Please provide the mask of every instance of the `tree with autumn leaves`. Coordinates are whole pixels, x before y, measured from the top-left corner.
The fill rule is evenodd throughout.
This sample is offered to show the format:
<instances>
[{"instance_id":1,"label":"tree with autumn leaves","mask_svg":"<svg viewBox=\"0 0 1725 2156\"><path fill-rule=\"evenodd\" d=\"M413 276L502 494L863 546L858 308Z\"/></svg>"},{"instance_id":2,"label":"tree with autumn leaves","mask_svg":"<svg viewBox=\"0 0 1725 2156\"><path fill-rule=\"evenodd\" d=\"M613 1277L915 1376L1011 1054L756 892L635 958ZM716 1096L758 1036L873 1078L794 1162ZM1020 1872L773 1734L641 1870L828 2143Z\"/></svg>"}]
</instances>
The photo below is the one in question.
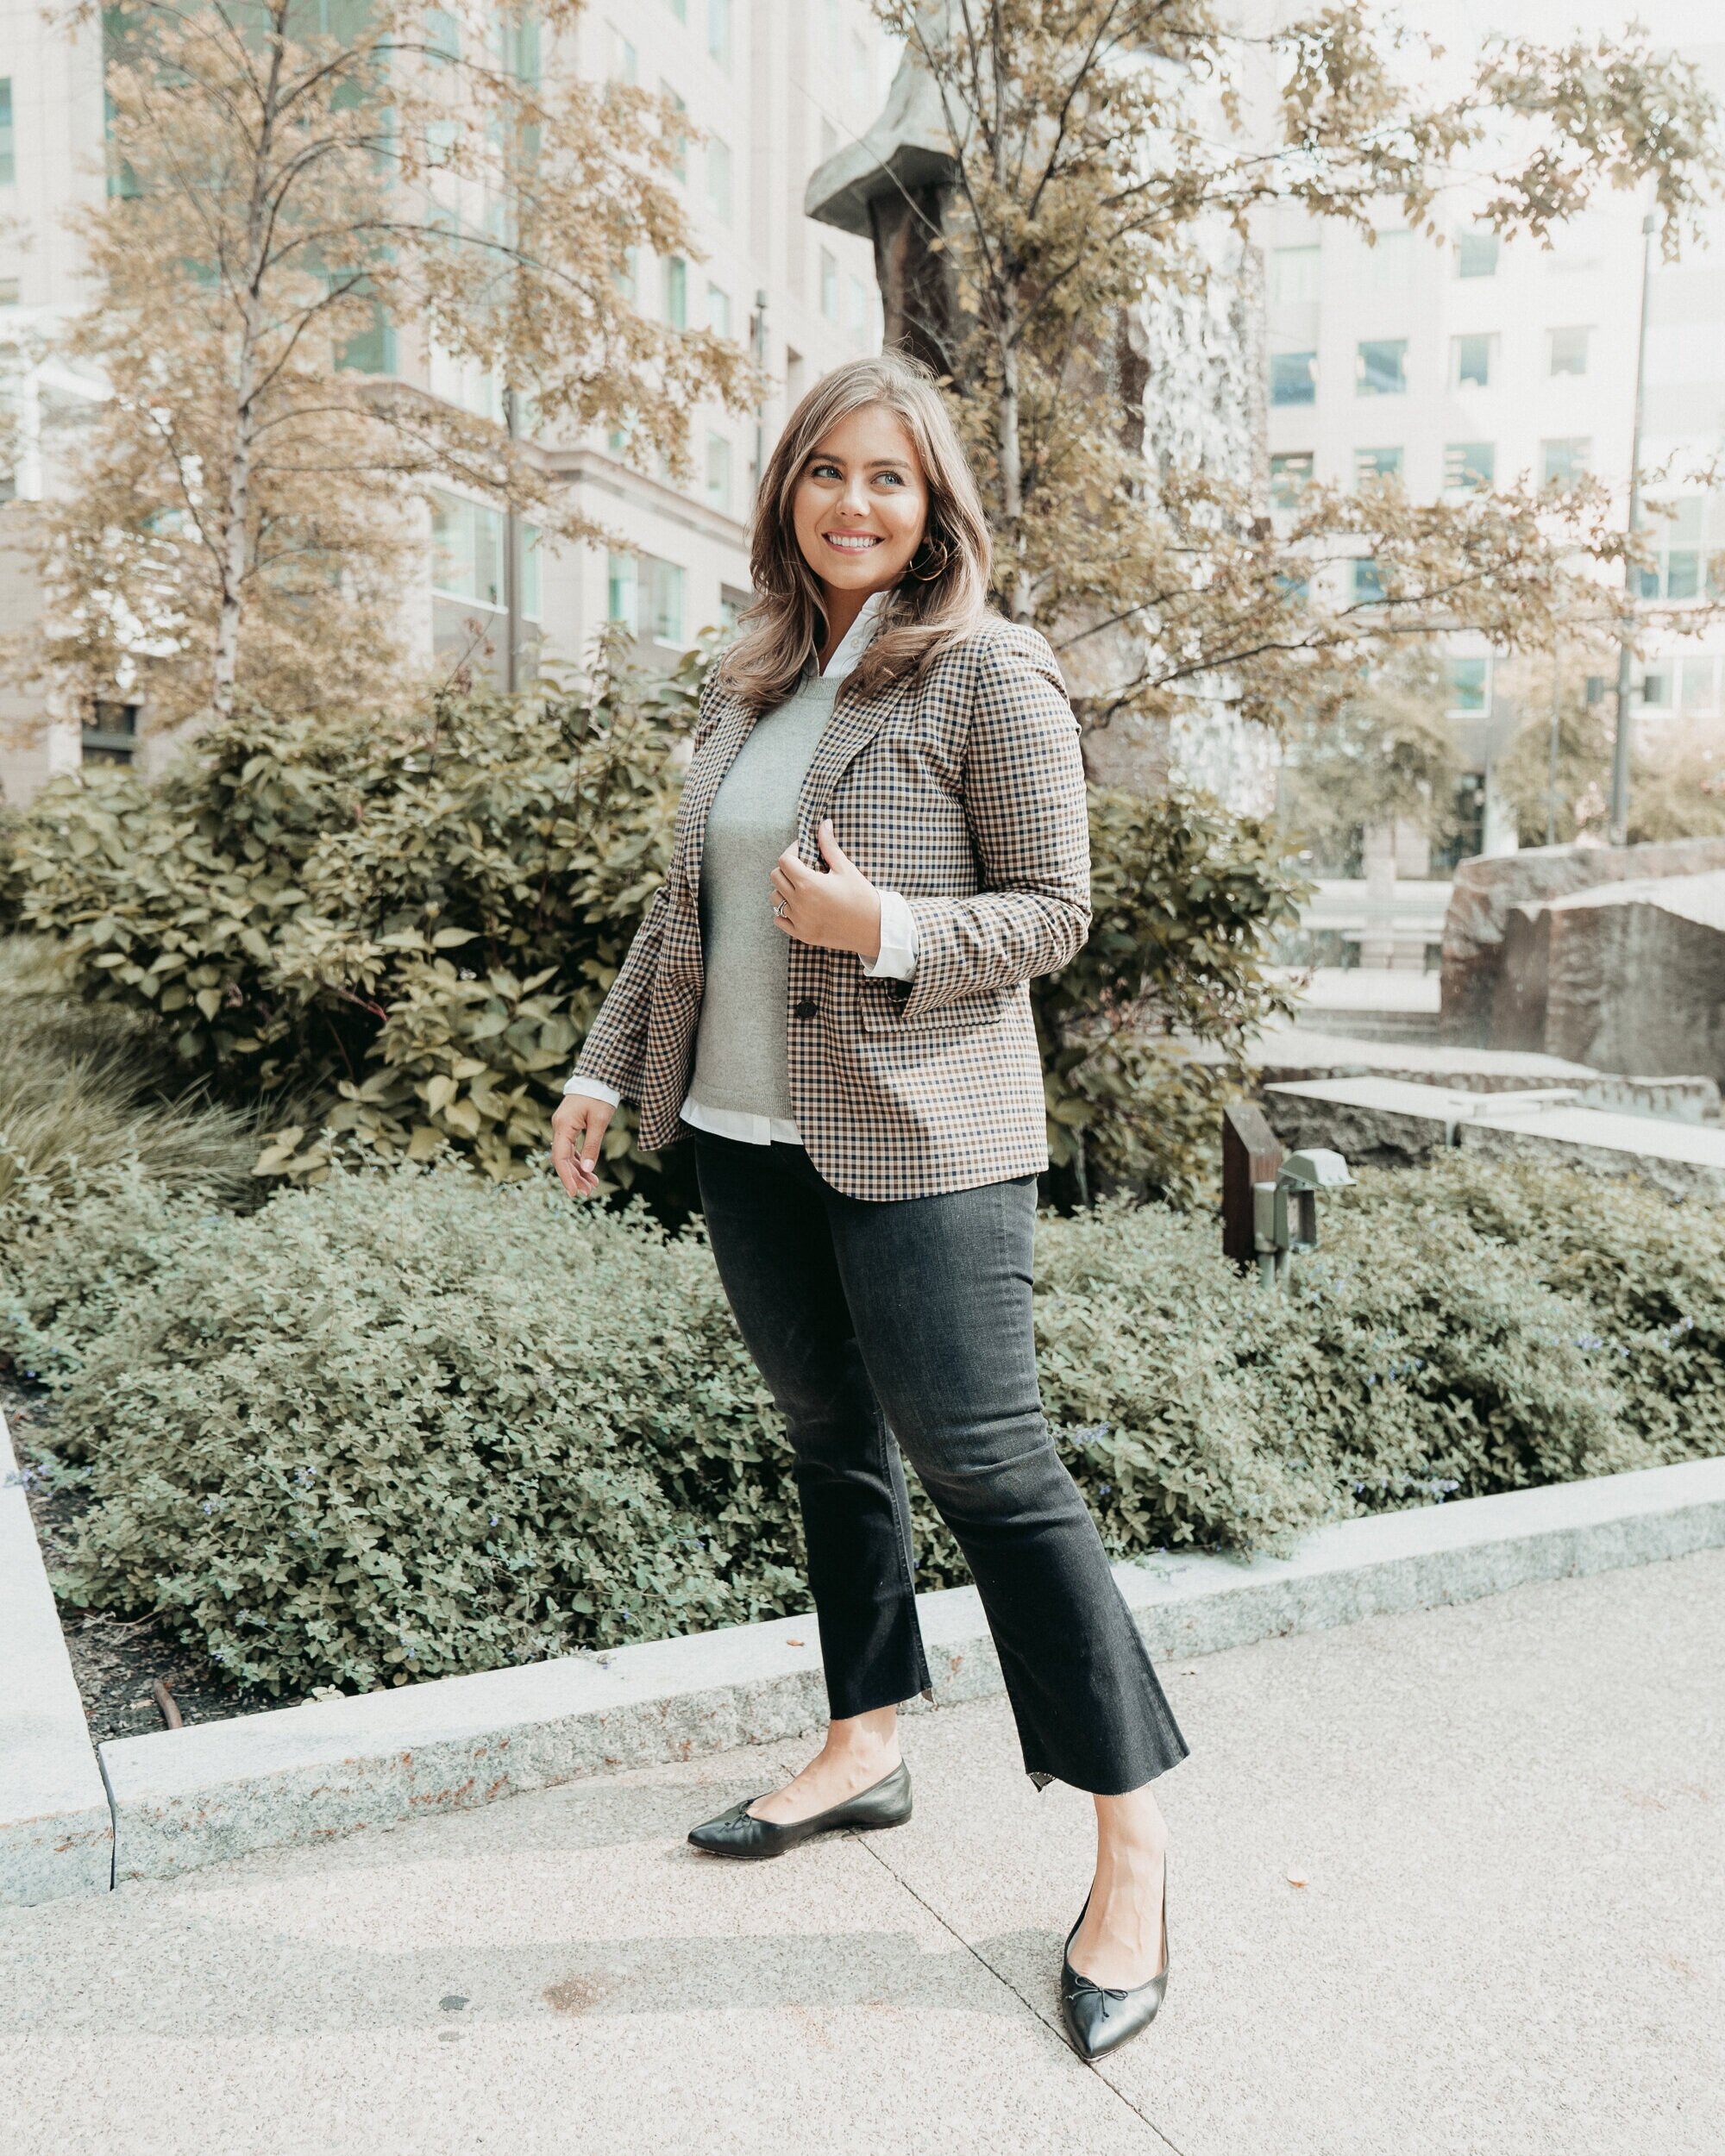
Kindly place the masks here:
<instances>
[{"instance_id":1,"label":"tree with autumn leaves","mask_svg":"<svg viewBox=\"0 0 1725 2156\"><path fill-rule=\"evenodd\" d=\"M1548 47L1504 38L1448 76L1433 41L1399 29L1389 10L1346 0L1311 11L1179 0L877 0L877 11L932 83L952 155L949 184L915 197L910 240L938 269L905 280L916 303L899 328L947 379L994 523L998 603L1050 636L1090 728L1126 714L1170 720L1204 693L1277 730L1341 709L1372 657L1453 628L1481 630L1502 650L1548 649L1565 618L1598 616L1602 576L1621 582L1628 542L1604 487L1483 488L1465 502L1412 502L1395 482L1311 488L1278 519L1256 486L1203 468L1146 469L1141 391L1120 360L1124 320L1235 271L1211 242L1219 228L1250 240L1258 214L1283 204L1372 235L1387 210L1433 245L1445 237L1465 167L1473 217L1500 234L1545 237L1605 188L1648 190L1658 206L1667 256L1690 234L1721 171L1716 105L1692 67L1636 33ZM1339 564L1365 555L1376 567L1358 597Z\"/></svg>"},{"instance_id":2,"label":"tree with autumn leaves","mask_svg":"<svg viewBox=\"0 0 1725 2156\"><path fill-rule=\"evenodd\" d=\"M400 597L423 538L412 509L434 479L453 481L568 540L601 536L548 469L539 444L626 426L637 451L687 473L689 412L704 398L738 403L751 388L745 355L712 332L670 328L633 305L624 271L633 252L697 253L671 180L688 126L664 98L580 78L568 63L580 0L345 0L316 9L291 0L128 0L105 11L108 197L80 219L92 294L68 346L109 392L85 411L72 456L75 486L44 517L47 658L85 693L101 693L144 653L160 716L229 712L242 693L276 711L355 707L386 696L398 677ZM417 387L432 352L449 375L487 390L464 399ZM422 363L398 373L386 356L392 338ZM505 391L528 421L516 431L501 423Z\"/></svg>"}]
</instances>

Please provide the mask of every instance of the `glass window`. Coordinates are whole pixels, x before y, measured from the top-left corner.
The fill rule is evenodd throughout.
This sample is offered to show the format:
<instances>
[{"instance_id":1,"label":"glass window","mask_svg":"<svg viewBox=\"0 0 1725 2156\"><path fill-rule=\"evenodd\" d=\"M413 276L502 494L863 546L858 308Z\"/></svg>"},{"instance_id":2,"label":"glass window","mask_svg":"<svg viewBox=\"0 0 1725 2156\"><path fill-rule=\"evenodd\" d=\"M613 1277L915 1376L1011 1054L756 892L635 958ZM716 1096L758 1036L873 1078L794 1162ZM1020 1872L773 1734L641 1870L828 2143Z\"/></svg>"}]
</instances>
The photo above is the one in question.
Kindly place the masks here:
<instances>
[{"instance_id":1,"label":"glass window","mask_svg":"<svg viewBox=\"0 0 1725 2156\"><path fill-rule=\"evenodd\" d=\"M1638 685L1640 703L1646 708L1661 710L1671 707L1673 674L1671 661L1651 661L1648 669L1641 677Z\"/></svg>"},{"instance_id":2,"label":"glass window","mask_svg":"<svg viewBox=\"0 0 1725 2156\"><path fill-rule=\"evenodd\" d=\"M687 0L667 0L672 13L680 22L687 22Z\"/></svg>"},{"instance_id":3,"label":"glass window","mask_svg":"<svg viewBox=\"0 0 1725 2156\"><path fill-rule=\"evenodd\" d=\"M1270 360L1271 404L1276 405L1310 404L1315 403L1316 353L1306 352L1272 354Z\"/></svg>"},{"instance_id":4,"label":"glass window","mask_svg":"<svg viewBox=\"0 0 1725 2156\"><path fill-rule=\"evenodd\" d=\"M1490 387L1492 374L1496 340L1494 335L1468 335L1452 339L1452 375L1453 386Z\"/></svg>"},{"instance_id":5,"label":"glass window","mask_svg":"<svg viewBox=\"0 0 1725 2156\"><path fill-rule=\"evenodd\" d=\"M721 628L728 633L737 629L743 613L752 603L751 593L737 587L722 584L720 587L719 611Z\"/></svg>"},{"instance_id":6,"label":"glass window","mask_svg":"<svg viewBox=\"0 0 1725 2156\"><path fill-rule=\"evenodd\" d=\"M836 323L838 317L838 273L836 260L829 249L822 248L819 252L819 278L821 313L827 320Z\"/></svg>"},{"instance_id":7,"label":"glass window","mask_svg":"<svg viewBox=\"0 0 1725 2156\"><path fill-rule=\"evenodd\" d=\"M1596 269L1600 264L1603 227L1597 212L1583 211L1564 223L1553 224L1551 234L1552 248L1548 266L1557 273L1576 273Z\"/></svg>"},{"instance_id":8,"label":"glass window","mask_svg":"<svg viewBox=\"0 0 1725 2156\"><path fill-rule=\"evenodd\" d=\"M433 589L445 595L498 610L505 605L504 574L504 520L499 511L435 489L432 496Z\"/></svg>"},{"instance_id":9,"label":"glass window","mask_svg":"<svg viewBox=\"0 0 1725 2156\"><path fill-rule=\"evenodd\" d=\"M1546 439L1541 442L1542 483L1571 488L1585 477L1590 465L1592 443L1590 437Z\"/></svg>"},{"instance_id":10,"label":"glass window","mask_svg":"<svg viewBox=\"0 0 1725 2156\"><path fill-rule=\"evenodd\" d=\"M681 126L676 126L669 140L670 166L673 175L680 184L687 184L687 135ZM659 85L660 95L670 102L679 119L687 110L684 100L662 78Z\"/></svg>"},{"instance_id":11,"label":"glass window","mask_svg":"<svg viewBox=\"0 0 1725 2156\"><path fill-rule=\"evenodd\" d=\"M1312 451L1272 455L1270 465L1270 491L1272 505L1281 508L1294 508L1314 477L1314 455Z\"/></svg>"},{"instance_id":12,"label":"glass window","mask_svg":"<svg viewBox=\"0 0 1725 2156\"><path fill-rule=\"evenodd\" d=\"M706 147L707 197L709 210L722 222L729 224L732 212L732 160L730 147L717 136L709 138Z\"/></svg>"},{"instance_id":13,"label":"glass window","mask_svg":"<svg viewBox=\"0 0 1725 2156\"><path fill-rule=\"evenodd\" d=\"M633 44L613 29L610 33L610 43L608 72L609 78L632 87L638 85L638 54Z\"/></svg>"},{"instance_id":14,"label":"glass window","mask_svg":"<svg viewBox=\"0 0 1725 2156\"><path fill-rule=\"evenodd\" d=\"M707 326L717 335L728 339L731 336L731 303L727 292L710 283L707 287Z\"/></svg>"},{"instance_id":15,"label":"glass window","mask_svg":"<svg viewBox=\"0 0 1725 2156\"><path fill-rule=\"evenodd\" d=\"M867 289L861 279L852 277L849 281L850 319L849 326L853 335L862 336L868 331L869 298Z\"/></svg>"},{"instance_id":16,"label":"glass window","mask_svg":"<svg viewBox=\"0 0 1725 2156\"><path fill-rule=\"evenodd\" d=\"M1444 483L1446 489L1453 491L1471 491L1491 486L1495 477L1495 444L1489 442L1465 442L1447 444L1445 454Z\"/></svg>"},{"instance_id":17,"label":"glass window","mask_svg":"<svg viewBox=\"0 0 1725 2156\"><path fill-rule=\"evenodd\" d=\"M681 647L684 638L684 570L680 567L649 556L643 560L643 567L647 573L648 587L644 613L646 632L651 642Z\"/></svg>"},{"instance_id":18,"label":"glass window","mask_svg":"<svg viewBox=\"0 0 1725 2156\"><path fill-rule=\"evenodd\" d=\"M673 256L665 259L662 264L663 317L669 326L681 329L687 327L687 266L683 257Z\"/></svg>"},{"instance_id":19,"label":"glass window","mask_svg":"<svg viewBox=\"0 0 1725 2156\"><path fill-rule=\"evenodd\" d=\"M638 304L640 254L639 248L630 247L624 250L614 275L618 290L632 304Z\"/></svg>"},{"instance_id":20,"label":"glass window","mask_svg":"<svg viewBox=\"0 0 1725 2156\"><path fill-rule=\"evenodd\" d=\"M1356 367L1357 393L1363 396L1404 393L1407 388L1406 367L1407 340L1367 340L1358 344Z\"/></svg>"},{"instance_id":21,"label":"glass window","mask_svg":"<svg viewBox=\"0 0 1725 2156\"><path fill-rule=\"evenodd\" d=\"M1486 657L1452 657L1447 661L1446 668L1449 691L1449 711L1452 715L1462 716L1483 713L1487 710L1490 680L1490 660Z\"/></svg>"},{"instance_id":22,"label":"glass window","mask_svg":"<svg viewBox=\"0 0 1725 2156\"><path fill-rule=\"evenodd\" d=\"M639 580L637 561L633 555L612 552L607 555L607 619L623 624L631 636L639 634Z\"/></svg>"},{"instance_id":23,"label":"glass window","mask_svg":"<svg viewBox=\"0 0 1725 2156\"><path fill-rule=\"evenodd\" d=\"M731 0L707 0L707 41L709 54L721 67L730 68L731 56Z\"/></svg>"},{"instance_id":24,"label":"glass window","mask_svg":"<svg viewBox=\"0 0 1725 2156\"><path fill-rule=\"evenodd\" d=\"M1457 242L1457 274L1463 278L1489 278L1496 275L1501 241L1496 233L1483 229L1471 229L1459 235Z\"/></svg>"},{"instance_id":25,"label":"glass window","mask_svg":"<svg viewBox=\"0 0 1725 2156\"><path fill-rule=\"evenodd\" d=\"M1584 376L1587 373L1590 329L1586 327L1552 329L1548 333L1548 373L1552 376L1565 375Z\"/></svg>"},{"instance_id":26,"label":"glass window","mask_svg":"<svg viewBox=\"0 0 1725 2156\"><path fill-rule=\"evenodd\" d=\"M1366 290L1381 295L1404 292L1408 286L1412 266L1411 234L1406 229L1378 230L1373 245L1366 251L1364 282Z\"/></svg>"},{"instance_id":27,"label":"glass window","mask_svg":"<svg viewBox=\"0 0 1725 2156\"><path fill-rule=\"evenodd\" d=\"M460 23L455 13L438 5L426 9L423 20L427 55L435 62L451 63L459 60L461 54Z\"/></svg>"},{"instance_id":28,"label":"glass window","mask_svg":"<svg viewBox=\"0 0 1725 2156\"><path fill-rule=\"evenodd\" d=\"M706 455L706 497L709 505L724 513L728 513L731 507L731 442L723 436L710 433L707 436Z\"/></svg>"},{"instance_id":29,"label":"glass window","mask_svg":"<svg viewBox=\"0 0 1725 2156\"><path fill-rule=\"evenodd\" d=\"M1356 449L1354 453L1354 478L1356 486L1369 479L1400 478L1402 469L1402 448L1398 446Z\"/></svg>"},{"instance_id":30,"label":"glass window","mask_svg":"<svg viewBox=\"0 0 1725 2156\"><path fill-rule=\"evenodd\" d=\"M1716 660L1712 655L1684 658L1681 667L1681 692L1683 710L1691 714L1711 715L1716 711Z\"/></svg>"},{"instance_id":31,"label":"glass window","mask_svg":"<svg viewBox=\"0 0 1725 2156\"><path fill-rule=\"evenodd\" d=\"M1657 567L1639 572L1640 596L1679 600L1697 598L1701 590L1703 558L1702 548L1703 497L1691 494L1670 505L1671 513L1649 516L1648 529L1658 547Z\"/></svg>"},{"instance_id":32,"label":"glass window","mask_svg":"<svg viewBox=\"0 0 1725 2156\"><path fill-rule=\"evenodd\" d=\"M0 78L0 185L10 185L16 183L16 151L11 79Z\"/></svg>"},{"instance_id":33,"label":"glass window","mask_svg":"<svg viewBox=\"0 0 1725 2156\"><path fill-rule=\"evenodd\" d=\"M1385 588L1380 567L1375 556L1355 557L1352 563L1352 593L1355 603L1372 603L1382 600L1385 595Z\"/></svg>"},{"instance_id":34,"label":"glass window","mask_svg":"<svg viewBox=\"0 0 1725 2156\"><path fill-rule=\"evenodd\" d=\"M1318 300L1321 251L1317 244L1272 248L1270 254L1270 299L1274 305L1308 304Z\"/></svg>"}]
</instances>

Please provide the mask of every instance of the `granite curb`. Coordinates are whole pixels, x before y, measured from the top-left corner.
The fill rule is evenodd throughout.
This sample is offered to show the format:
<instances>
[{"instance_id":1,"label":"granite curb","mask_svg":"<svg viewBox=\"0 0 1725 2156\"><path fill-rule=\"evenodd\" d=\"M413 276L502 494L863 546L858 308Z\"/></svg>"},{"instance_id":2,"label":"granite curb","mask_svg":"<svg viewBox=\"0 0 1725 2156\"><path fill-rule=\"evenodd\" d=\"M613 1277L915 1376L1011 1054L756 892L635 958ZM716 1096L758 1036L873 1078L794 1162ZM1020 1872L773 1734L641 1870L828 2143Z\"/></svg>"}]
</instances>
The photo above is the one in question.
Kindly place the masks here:
<instances>
[{"instance_id":1,"label":"granite curb","mask_svg":"<svg viewBox=\"0 0 1725 2156\"><path fill-rule=\"evenodd\" d=\"M806 1615L302 1706L110 1742L100 1747L116 1820L115 1883L171 1877L251 1852L379 1829L429 1812L463 1808L619 1765L660 1764L794 1735L817 1727L825 1710L813 1619ZM1725 1544L1725 1457L1354 1520L1311 1533L1288 1558L1170 1556L1117 1565L1116 1576L1152 1654L1176 1658L1496 1593L1521 1584L1635 1565ZM939 1707L1000 1689L1000 1676L974 1589L934 1591L918 1598Z\"/></svg>"},{"instance_id":2,"label":"granite curb","mask_svg":"<svg viewBox=\"0 0 1725 2156\"><path fill-rule=\"evenodd\" d=\"M0 1905L29 1904L108 1890L111 1883L113 1832L110 1809L5 1420L0 1413Z\"/></svg>"}]
</instances>

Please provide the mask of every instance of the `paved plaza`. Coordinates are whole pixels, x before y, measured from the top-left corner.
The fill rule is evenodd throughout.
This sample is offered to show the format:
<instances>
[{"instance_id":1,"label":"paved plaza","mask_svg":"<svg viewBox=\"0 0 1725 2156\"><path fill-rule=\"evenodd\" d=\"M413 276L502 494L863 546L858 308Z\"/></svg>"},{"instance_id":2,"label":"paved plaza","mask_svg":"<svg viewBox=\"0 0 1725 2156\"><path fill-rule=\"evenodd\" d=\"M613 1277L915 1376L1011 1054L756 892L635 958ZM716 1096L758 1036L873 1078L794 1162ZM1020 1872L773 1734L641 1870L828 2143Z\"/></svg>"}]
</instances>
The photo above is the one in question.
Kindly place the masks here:
<instances>
[{"instance_id":1,"label":"paved plaza","mask_svg":"<svg viewBox=\"0 0 1725 2156\"><path fill-rule=\"evenodd\" d=\"M1166 1664L1164 1677L1193 1754L1160 1785L1170 1826L1170 1992L1157 2026L1099 2070L1079 2064L1057 2033L1055 1970L1086 1883L1087 1803L1057 1784L1038 1796L1020 1772L1005 1703L994 1700L906 1720L918 1815L897 1833L820 1844L766 1866L726 1865L687 1850L686 1826L787 1774L798 1752L786 1745L598 1779L333 1845L252 1858L176 1882L0 1915L0 2114L10 2156L574 2156L635 2151L787 2156L1157 2152L1204 2156L1719 2156L1725 2123L1725 1550Z\"/></svg>"}]
</instances>

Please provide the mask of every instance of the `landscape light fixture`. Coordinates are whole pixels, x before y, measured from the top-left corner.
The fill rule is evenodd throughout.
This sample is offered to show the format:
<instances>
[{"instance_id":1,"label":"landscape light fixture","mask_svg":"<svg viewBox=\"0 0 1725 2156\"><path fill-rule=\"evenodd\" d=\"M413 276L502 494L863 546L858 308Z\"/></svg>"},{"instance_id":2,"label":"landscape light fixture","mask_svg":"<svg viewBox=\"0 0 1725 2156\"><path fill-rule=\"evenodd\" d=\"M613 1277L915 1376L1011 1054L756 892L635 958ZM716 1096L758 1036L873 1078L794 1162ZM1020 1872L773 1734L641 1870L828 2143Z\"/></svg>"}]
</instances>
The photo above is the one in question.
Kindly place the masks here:
<instances>
[{"instance_id":1,"label":"landscape light fixture","mask_svg":"<svg viewBox=\"0 0 1725 2156\"><path fill-rule=\"evenodd\" d=\"M1354 1181L1341 1154L1329 1149L1315 1148L1292 1153L1282 1164L1274 1181L1253 1184L1253 1218L1257 1260L1262 1283L1270 1288L1287 1288L1289 1253L1314 1249L1318 1243L1317 1199L1319 1192L1352 1186Z\"/></svg>"}]
</instances>

